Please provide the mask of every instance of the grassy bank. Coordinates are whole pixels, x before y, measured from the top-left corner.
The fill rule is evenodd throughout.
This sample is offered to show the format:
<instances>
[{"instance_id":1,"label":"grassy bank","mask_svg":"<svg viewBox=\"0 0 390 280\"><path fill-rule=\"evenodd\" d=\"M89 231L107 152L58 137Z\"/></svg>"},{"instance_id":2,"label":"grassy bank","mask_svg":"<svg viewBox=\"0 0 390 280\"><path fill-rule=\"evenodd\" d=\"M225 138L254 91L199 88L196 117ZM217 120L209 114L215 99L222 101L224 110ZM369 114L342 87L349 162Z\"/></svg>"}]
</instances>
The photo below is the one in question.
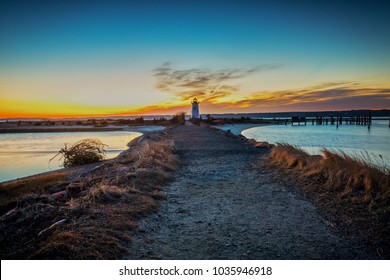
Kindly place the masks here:
<instances>
[{"instance_id":1,"label":"grassy bank","mask_svg":"<svg viewBox=\"0 0 390 280\"><path fill-rule=\"evenodd\" d=\"M122 128L96 127L89 127L85 126L87 127L54 127L44 128L46 127L40 128L31 127L25 128L1 128L0 126L0 133L38 133L59 132L104 132L117 131L121 131L124 129Z\"/></svg>"},{"instance_id":2,"label":"grassy bank","mask_svg":"<svg viewBox=\"0 0 390 280\"><path fill-rule=\"evenodd\" d=\"M42 194L46 194L52 186L61 184L67 181L67 173L59 171L47 174L46 173L37 175L31 177L3 183L0 183L0 213L4 213L4 212L16 207L18 201L30 195L34 194L38 195Z\"/></svg>"},{"instance_id":3,"label":"grassy bank","mask_svg":"<svg viewBox=\"0 0 390 280\"><path fill-rule=\"evenodd\" d=\"M160 136L151 138L146 137L141 141L133 145L130 149L114 159L105 161L77 179L72 181L67 181L67 177L52 175L52 178L41 178L37 177L27 185L7 185L14 190L23 189L17 197L11 189L4 197L1 219L0 254L2 259L118 259L124 257L130 248L131 233L137 226L137 220L158 209L159 200L164 198L163 187L170 179L170 173L177 167L177 158L173 151L173 142ZM0 185L0 189L4 192L8 187Z\"/></svg>"},{"instance_id":4,"label":"grassy bank","mask_svg":"<svg viewBox=\"0 0 390 280\"><path fill-rule=\"evenodd\" d=\"M390 170L376 166L342 153L337 153L324 149L322 155L310 155L300 148L285 144L279 144L273 148L266 161L266 165L283 169L292 177L298 179L297 184L304 194L318 202L327 211L331 212L336 219L330 225L334 227L340 227L349 232L362 229L362 233L368 233L366 240L375 246L379 255L385 258L390 258Z\"/></svg>"}]
</instances>

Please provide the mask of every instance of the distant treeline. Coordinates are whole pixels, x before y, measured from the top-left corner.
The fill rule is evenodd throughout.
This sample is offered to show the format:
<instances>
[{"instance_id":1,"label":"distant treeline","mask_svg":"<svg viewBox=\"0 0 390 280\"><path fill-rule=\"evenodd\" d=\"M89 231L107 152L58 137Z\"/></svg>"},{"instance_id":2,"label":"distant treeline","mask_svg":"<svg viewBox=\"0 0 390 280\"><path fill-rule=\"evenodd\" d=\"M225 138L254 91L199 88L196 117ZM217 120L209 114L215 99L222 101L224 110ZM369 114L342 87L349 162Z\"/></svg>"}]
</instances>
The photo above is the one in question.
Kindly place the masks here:
<instances>
[{"instance_id":1,"label":"distant treeline","mask_svg":"<svg viewBox=\"0 0 390 280\"><path fill-rule=\"evenodd\" d=\"M390 109L383 109L379 110L359 110L337 111L321 111L303 112L295 111L297 112L257 113L240 113L232 114L234 113L224 114L201 114L202 119L212 118L219 119L225 119L248 118L252 119L269 118L291 118L292 116L309 117L328 117L332 116L347 117L353 117L371 114L372 117L389 117L390 113ZM103 122L123 124L145 124L153 122L155 123L159 123L172 120L175 122L179 115L183 115L188 120L191 115L181 112L173 115L160 115L138 116L113 116L90 118L77 118L41 119L19 118L0 119L0 122L8 122L17 121L28 122L26 121L34 122L38 121L45 122L54 122L78 121L78 125L88 122L90 124L94 121L98 123Z\"/></svg>"}]
</instances>

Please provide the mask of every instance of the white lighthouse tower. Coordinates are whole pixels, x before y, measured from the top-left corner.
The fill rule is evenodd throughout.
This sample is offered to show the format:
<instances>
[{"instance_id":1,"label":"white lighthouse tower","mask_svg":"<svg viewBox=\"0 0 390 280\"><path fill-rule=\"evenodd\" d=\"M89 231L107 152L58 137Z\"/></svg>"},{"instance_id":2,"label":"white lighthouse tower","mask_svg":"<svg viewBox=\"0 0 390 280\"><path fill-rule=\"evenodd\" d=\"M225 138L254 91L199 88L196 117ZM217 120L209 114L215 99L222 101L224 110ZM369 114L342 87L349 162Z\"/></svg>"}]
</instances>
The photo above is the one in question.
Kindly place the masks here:
<instances>
[{"instance_id":1,"label":"white lighthouse tower","mask_svg":"<svg viewBox=\"0 0 390 280\"><path fill-rule=\"evenodd\" d=\"M199 101L198 103L197 98L194 98L192 102L191 101L192 105L192 118L197 119L201 118L200 117L199 112Z\"/></svg>"}]
</instances>

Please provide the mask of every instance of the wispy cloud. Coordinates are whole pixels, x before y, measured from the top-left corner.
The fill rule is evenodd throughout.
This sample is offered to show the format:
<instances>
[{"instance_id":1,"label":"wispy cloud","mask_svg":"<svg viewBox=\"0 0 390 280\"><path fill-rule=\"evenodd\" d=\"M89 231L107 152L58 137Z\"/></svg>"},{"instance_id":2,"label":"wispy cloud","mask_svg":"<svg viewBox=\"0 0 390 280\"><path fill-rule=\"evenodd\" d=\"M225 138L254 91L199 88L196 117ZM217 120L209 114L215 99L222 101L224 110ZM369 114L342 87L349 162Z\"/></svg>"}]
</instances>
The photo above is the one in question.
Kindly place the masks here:
<instances>
[{"instance_id":1,"label":"wispy cloud","mask_svg":"<svg viewBox=\"0 0 390 280\"><path fill-rule=\"evenodd\" d=\"M178 101L175 106L169 108L186 108L184 104L196 96L202 103L202 111L207 113L220 112L263 112L300 110L304 111L317 110L336 110L370 108L390 108L390 88L380 88L368 87L353 81L339 81L319 84L305 88L276 91L257 91L244 95L237 84L239 79L255 73L277 69L281 65L264 65L252 68L235 68L213 69L205 68L175 69L171 63L166 63L153 70L156 81L156 87L161 91L173 93Z\"/></svg>"},{"instance_id":2,"label":"wispy cloud","mask_svg":"<svg viewBox=\"0 0 390 280\"><path fill-rule=\"evenodd\" d=\"M258 102L267 103L274 105L287 105L297 103L301 103L322 102L332 100L337 101L338 99L353 98L361 96L369 96L373 97L375 96L390 100L390 89L384 88L375 88L359 87L359 84L351 82L340 82L338 83L331 83L321 84L303 89L271 92L255 92L248 96L248 99L256 103Z\"/></svg>"},{"instance_id":3,"label":"wispy cloud","mask_svg":"<svg viewBox=\"0 0 390 280\"><path fill-rule=\"evenodd\" d=\"M341 110L345 109L380 108L390 108L390 88L377 88L359 87L359 83L349 82L339 82L333 83L320 84L315 86L302 89L281 91L265 92L256 92L249 95L244 99L232 102L218 104L218 108L211 108L214 110L228 109L229 108L235 111L242 111L244 107L246 111L257 112L271 111L314 110Z\"/></svg>"},{"instance_id":4,"label":"wispy cloud","mask_svg":"<svg viewBox=\"0 0 390 280\"><path fill-rule=\"evenodd\" d=\"M247 76L257 72L272 70L281 67L280 65L262 65L251 68L225 68L221 69L199 68L195 68L180 70L173 67L171 63L166 63L156 68L153 71L157 81L156 84L156 88L162 91L169 92L175 94L181 101L185 101L194 97L198 97L204 102L208 102L212 103L229 96L234 93L239 92L240 88L236 85L232 84L233 81Z\"/></svg>"},{"instance_id":5,"label":"wispy cloud","mask_svg":"<svg viewBox=\"0 0 390 280\"><path fill-rule=\"evenodd\" d=\"M201 113L244 113L267 112L309 111L321 111L363 109L390 109L390 88L379 88L359 87L360 84L351 82L336 82L334 83L325 83L301 89L281 91L265 92L255 92L239 100L233 101L226 101L210 102L205 99L201 99ZM167 114L172 114L181 111L187 112L190 109L189 102L178 104L166 104L151 106L146 106L130 112L120 112L123 114L136 114L140 115L147 114L160 115ZM194 96L189 91L187 98L191 98ZM217 99L216 94L213 98ZM183 99L186 96L182 95Z\"/></svg>"}]
</instances>

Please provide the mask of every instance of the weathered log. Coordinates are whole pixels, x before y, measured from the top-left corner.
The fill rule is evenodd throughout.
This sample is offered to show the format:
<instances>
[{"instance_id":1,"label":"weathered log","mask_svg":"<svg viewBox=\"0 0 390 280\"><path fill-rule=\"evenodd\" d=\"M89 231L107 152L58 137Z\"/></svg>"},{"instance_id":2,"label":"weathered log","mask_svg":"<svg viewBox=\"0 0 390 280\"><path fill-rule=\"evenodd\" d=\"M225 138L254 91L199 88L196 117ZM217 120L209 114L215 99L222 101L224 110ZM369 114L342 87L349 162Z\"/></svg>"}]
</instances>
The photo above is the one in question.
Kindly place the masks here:
<instances>
[{"instance_id":1,"label":"weathered log","mask_svg":"<svg viewBox=\"0 0 390 280\"><path fill-rule=\"evenodd\" d=\"M42 235L43 233L59 225L65 224L67 221L67 219L63 219L61 220L56 222L50 226L46 228L38 233L38 236Z\"/></svg>"}]
</instances>

